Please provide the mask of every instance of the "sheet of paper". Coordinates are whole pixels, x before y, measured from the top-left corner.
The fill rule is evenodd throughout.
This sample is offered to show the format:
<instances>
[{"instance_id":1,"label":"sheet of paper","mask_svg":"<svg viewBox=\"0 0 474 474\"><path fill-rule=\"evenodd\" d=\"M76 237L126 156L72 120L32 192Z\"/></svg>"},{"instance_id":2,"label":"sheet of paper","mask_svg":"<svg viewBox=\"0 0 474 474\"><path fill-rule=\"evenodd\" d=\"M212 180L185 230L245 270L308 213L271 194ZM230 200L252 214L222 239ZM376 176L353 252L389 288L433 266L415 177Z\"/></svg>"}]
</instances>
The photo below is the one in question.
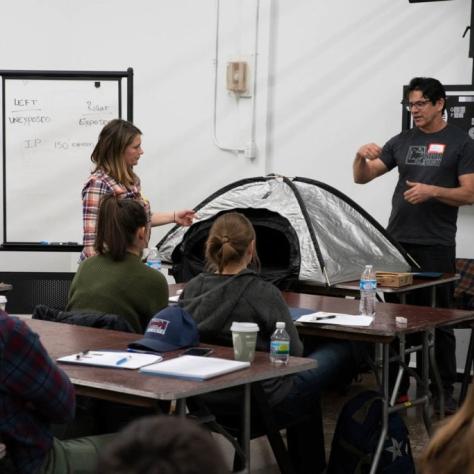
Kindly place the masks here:
<instances>
[{"instance_id":1,"label":"sheet of paper","mask_svg":"<svg viewBox=\"0 0 474 474\"><path fill-rule=\"evenodd\" d=\"M91 350L62 357L57 359L58 362L105 367L109 367L125 369L137 369L147 365L156 363L162 360L162 356L151 354L134 353L123 351L99 351Z\"/></svg>"},{"instance_id":2,"label":"sheet of paper","mask_svg":"<svg viewBox=\"0 0 474 474\"><path fill-rule=\"evenodd\" d=\"M372 323L374 318L371 316L353 315L340 313L326 312L321 311L300 316L296 321L300 322L309 323L322 324L326 325L330 324L346 326L368 326Z\"/></svg>"},{"instance_id":3,"label":"sheet of paper","mask_svg":"<svg viewBox=\"0 0 474 474\"><path fill-rule=\"evenodd\" d=\"M177 303L179 299L179 293L178 295L172 296L169 297L169 302Z\"/></svg>"},{"instance_id":4,"label":"sheet of paper","mask_svg":"<svg viewBox=\"0 0 474 474\"><path fill-rule=\"evenodd\" d=\"M212 357L207 357L186 355L167 360L163 362L143 367L140 372L157 375L170 376L188 379L203 380L246 368L250 366L250 362L241 362L237 361Z\"/></svg>"}]
</instances>

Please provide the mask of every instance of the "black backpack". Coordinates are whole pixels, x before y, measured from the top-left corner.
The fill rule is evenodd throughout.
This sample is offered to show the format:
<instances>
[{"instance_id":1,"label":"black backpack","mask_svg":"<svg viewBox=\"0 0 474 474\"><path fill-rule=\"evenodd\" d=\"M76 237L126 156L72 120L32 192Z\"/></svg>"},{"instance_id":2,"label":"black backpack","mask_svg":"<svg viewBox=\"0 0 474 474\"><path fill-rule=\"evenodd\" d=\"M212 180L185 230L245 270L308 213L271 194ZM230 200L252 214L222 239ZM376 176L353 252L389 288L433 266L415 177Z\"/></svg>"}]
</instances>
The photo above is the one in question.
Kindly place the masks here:
<instances>
[{"instance_id":1,"label":"black backpack","mask_svg":"<svg viewBox=\"0 0 474 474\"><path fill-rule=\"evenodd\" d=\"M382 398L380 393L373 391L364 391L348 401L344 406L338 418L332 445L327 474L364 474L369 473L371 465L377 446L382 425ZM377 473L390 474L415 474L416 471L406 426L400 414L396 412L389 415L388 432L378 466Z\"/></svg>"}]
</instances>

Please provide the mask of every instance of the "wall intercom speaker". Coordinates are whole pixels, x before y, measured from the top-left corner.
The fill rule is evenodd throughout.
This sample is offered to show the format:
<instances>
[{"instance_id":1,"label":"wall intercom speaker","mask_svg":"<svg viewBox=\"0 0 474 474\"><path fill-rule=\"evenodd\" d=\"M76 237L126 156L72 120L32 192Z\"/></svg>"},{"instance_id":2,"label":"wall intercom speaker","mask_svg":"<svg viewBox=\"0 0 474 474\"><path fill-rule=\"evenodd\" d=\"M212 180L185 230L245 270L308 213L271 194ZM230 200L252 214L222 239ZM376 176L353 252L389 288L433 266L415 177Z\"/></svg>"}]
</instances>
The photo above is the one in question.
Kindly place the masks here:
<instances>
[{"instance_id":1,"label":"wall intercom speaker","mask_svg":"<svg viewBox=\"0 0 474 474\"><path fill-rule=\"evenodd\" d=\"M227 89L232 92L237 93L243 93L247 91L247 70L248 66L246 62L242 61L233 61L227 63Z\"/></svg>"}]
</instances>

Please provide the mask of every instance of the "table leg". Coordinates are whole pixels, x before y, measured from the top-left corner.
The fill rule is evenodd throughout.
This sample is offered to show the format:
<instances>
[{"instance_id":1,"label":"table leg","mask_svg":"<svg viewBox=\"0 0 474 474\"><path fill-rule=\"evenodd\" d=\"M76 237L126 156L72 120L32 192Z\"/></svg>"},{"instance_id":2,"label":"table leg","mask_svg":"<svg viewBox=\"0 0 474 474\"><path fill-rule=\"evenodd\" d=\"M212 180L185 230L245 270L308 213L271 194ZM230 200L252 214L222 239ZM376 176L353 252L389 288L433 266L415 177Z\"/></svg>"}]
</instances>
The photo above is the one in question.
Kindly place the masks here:
<instances>
[{"instance_id":1,"label":"table leg","mask_svg":"<svg viewBox=\"0 0 474 474\"><path fill-rule=\"evenodd\" d=\"M382 427L379 439L369 474L375 474L379 463L388 429L389 403L389 343L383 345L382 349L383 353L383 357L382 362L383 366L382 371L383 375L382 414Z\"/></svg>"},{"instance_id":2,"label":"table leg","mask_svg":"<svg viewBox=\"0 0 474 474\"><path fill-rule=\"evenodd\" d=\"M444 409L444 393L435 355L435 329L431 329L426 331L427 337L428 338L427 343L429 350L429 355L430 365L437 391L438 398L439 402L440 418L444 418L445 414Z\"/></svg>"},{"instance_id":3,"label":"table leg","mask_svg":"<svg viewBox=\"0 0 474 474\"><path fill-rule=\"evenodd\" d=\"M399 352L400 362L398 370L397 376L393 390L391 394L387 394L390 396L390 407L395 405L399 389L403 374L405 372L404 365L401 363L404 362L406 345L405 342L405 335L400 333L399 338Z\"/></svg>"},{"instance_id":4,"label":"table leg","mask_svg":"<svg viewBox=\"0 0 474 474\"><path fill-rule=\"evenodd\" d=\"M244 384L244 401L243 405L242 428L242 449L244 453L245 457L245 472L250 473L250 435L251 413L251 383Z\"/></svg>"},{"instance_id":5,"label":"table leg","mask_svg":"<svg viewBox=\"0 0 474 474\"><path fill-rule=\"evenodd\" d=\"M175 412L177 416L182 416L183 418L186 414L186 399L184 398L182 399L180 399L176 400L176 408Z\"/></svg>"},{"instance_id":6,"label":"table leg","mask_svg":"<svg viewBox=\"0 0 474 474\"><path fill-rule=\"evenodd\" d=\"M431 416L429 410L430 403L429 384L429 359L430 345L432 342L433 335L432 331L426 331L423 333L422 350L422 387L423 393L421 394L425 399L423 406L423 411L422 411L424 423L428 434L431 436L432 432Z\"/></svg>"},{"instance_id":7,"label":"table leg","mask_svg":"<svg viewBox=\"0 0 474 474\"><path fill-rule=\"evenodd\" d=\"M432 308L436 307L436 286L432 286L430 289L430 304Z\"/></svg>"},{"instance_id":8,"label":"table leg","mask_svg":"<svg viewBox=\"0 0 474 474\"><path fill-rule=\"evenodd\" d=\"M466 396L469 383L471 382L471 371L473 366L474 354L474 326L471 326L471 334L467 353L466 358L465 366L463 374L463 378L459 398L459 407L462 404Z\"/></svg>"}]
</instances>

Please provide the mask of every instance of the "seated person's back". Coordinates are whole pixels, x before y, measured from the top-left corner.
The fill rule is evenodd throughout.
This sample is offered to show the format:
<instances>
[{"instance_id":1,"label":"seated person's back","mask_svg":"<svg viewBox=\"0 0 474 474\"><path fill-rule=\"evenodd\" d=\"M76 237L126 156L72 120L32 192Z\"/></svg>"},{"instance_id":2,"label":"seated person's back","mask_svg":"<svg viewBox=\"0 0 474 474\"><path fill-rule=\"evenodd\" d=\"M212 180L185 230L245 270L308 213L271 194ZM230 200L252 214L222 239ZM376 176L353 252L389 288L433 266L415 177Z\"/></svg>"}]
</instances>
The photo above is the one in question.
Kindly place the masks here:
<instances>
[{"instance_id":1,"label":"seated person's back","mask_svg":"<svg viewBox=\"0 0 474 474\"><path fill-rule=\"evenodd\" d=\"M284 321L290 338L290 355L302 355L303 347L290 315L289 310L278 289L271 284L262 280L256 273L247 269L252 260L257 261L254 229L249 220L240 213L230 212L218 217L212 226L205 246L206 260L211 271L198 275L185 285L179 304L190 313L197 323L202 342L232 345L230 327L233 321L258 323L257 349L268 351L272 334L278 321ZM279 426L287 426L289 419L294 426L287 439L294 469L296 473L322 472L325 466L324 442L319 403L319 388L316 369L285 377L278 377L261 382L276 422ZM216 414L219 405L225 407L221 413L234 411L229 396L234 393L217 392L214 396L204 397Z\"/></svg>"},{"instance_id":2,"label":"seated person's back","mask_svg":"<svg viewBox=\"0 0 474 474\"><path fill-rule=\"evenodd\" d=\"M146 224L146 214L141 204L132 200L118 198L113 195L107 195L102 199L99 211L95 248L97 255L86 260L81 263L71 285L66 311L85 311L117 314L127 319L136 332L143 333L152 316L168 305L168 287L165 277L159 272L145 265L141 260L143 249L147 247L149 237Z\"/></svg>"}]
</instances>

